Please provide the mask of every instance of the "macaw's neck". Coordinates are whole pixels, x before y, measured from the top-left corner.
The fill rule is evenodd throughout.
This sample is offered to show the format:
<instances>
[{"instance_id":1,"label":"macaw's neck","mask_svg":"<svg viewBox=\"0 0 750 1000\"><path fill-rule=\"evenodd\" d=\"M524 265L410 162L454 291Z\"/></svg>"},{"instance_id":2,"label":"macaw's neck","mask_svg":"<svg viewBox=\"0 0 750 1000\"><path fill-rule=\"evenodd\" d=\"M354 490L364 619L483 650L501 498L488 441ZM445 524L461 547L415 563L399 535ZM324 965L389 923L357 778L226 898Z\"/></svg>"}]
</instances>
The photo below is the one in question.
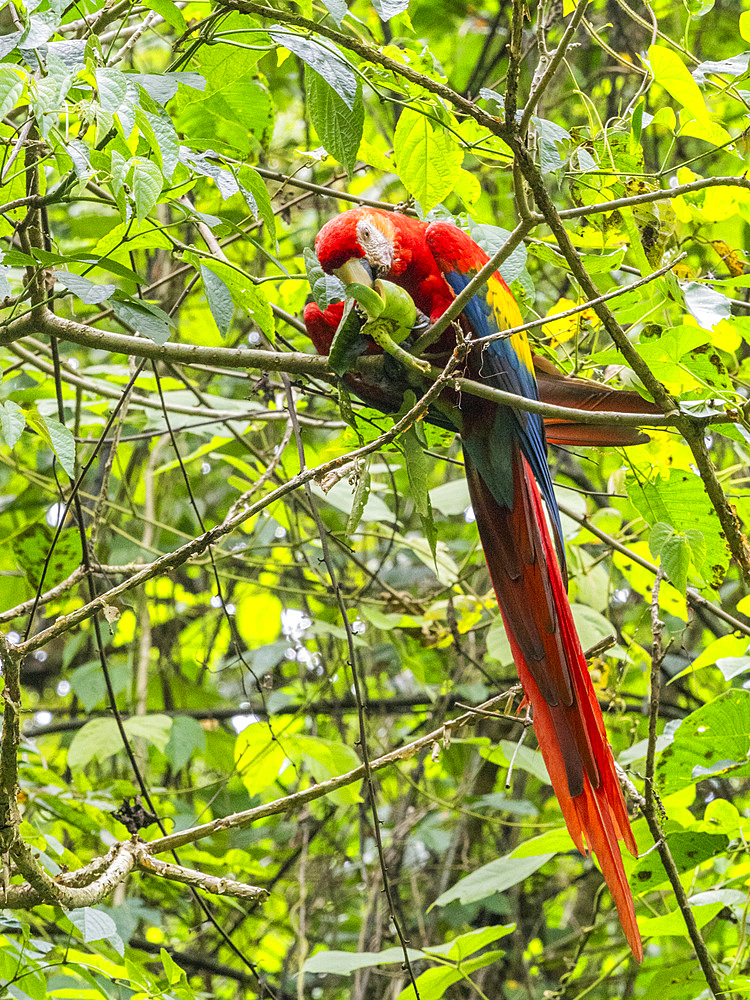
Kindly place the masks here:
<instances>
[{"instance_id":1,"label":"macaw's neck","mask_svg":"<svg viewBox=\"0 0 750 1000\"><path fill-rule=\"evenodd\" d=\"M425 238L427 224L393 212L390 219L396 231L394 242L395 258L388 278L405 289L412 297L418 309L434 322L445 310L453 299L454 295L438 267Z\"/></svg>"}]
</instances>

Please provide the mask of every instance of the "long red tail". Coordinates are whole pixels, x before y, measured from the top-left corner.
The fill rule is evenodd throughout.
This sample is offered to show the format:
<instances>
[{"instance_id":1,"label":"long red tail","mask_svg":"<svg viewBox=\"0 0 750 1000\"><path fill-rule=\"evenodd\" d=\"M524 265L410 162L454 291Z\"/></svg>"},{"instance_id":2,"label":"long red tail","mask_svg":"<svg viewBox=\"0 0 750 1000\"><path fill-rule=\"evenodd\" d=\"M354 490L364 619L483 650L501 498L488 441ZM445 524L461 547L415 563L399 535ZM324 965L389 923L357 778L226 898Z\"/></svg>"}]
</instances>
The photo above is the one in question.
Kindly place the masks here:
<instances>
[{"instance_id":1,"label":"long red tail","mask_svg":"<svg viewBox=\"0 0 750 1000\"><path fill-rule=\"evenodd\" d=\"M618 910L621 925L635 957L641 962L643 955L631 892L624 872L618 840L623 840L633 855L638 855L600 710L577 633L535 480L519 451L514 459L514 505L512 510L499 505L466 454L466 471L473 507L485 555L523 689L533 711L534 730L569 832L579 850L588 856L594 851Z\"/></svg>"}]
</instances>

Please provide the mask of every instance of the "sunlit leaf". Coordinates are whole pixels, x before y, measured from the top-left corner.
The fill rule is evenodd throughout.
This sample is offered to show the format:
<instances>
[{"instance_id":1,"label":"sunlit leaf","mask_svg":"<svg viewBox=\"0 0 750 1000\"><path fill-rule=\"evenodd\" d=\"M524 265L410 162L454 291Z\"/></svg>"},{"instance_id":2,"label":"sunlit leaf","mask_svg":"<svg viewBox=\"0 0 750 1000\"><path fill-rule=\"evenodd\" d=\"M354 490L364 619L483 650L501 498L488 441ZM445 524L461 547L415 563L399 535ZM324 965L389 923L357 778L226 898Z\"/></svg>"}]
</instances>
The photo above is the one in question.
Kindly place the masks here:
<instances>
[{"instance_id":1,"label":"sunlit leaf","mask_svg":"<svg viewBox=\"0 0 750 1000\"><path fill-rule=\"evenodd\" d=\"M394 137L395 156L399 175L407 190L418 200L424 211L428 211L449 194L456 182L463 158L461 150L453 137L448 131L432 121L424 115L410 109L405 109L399 118Z\"/></svg>"}]
</instances>

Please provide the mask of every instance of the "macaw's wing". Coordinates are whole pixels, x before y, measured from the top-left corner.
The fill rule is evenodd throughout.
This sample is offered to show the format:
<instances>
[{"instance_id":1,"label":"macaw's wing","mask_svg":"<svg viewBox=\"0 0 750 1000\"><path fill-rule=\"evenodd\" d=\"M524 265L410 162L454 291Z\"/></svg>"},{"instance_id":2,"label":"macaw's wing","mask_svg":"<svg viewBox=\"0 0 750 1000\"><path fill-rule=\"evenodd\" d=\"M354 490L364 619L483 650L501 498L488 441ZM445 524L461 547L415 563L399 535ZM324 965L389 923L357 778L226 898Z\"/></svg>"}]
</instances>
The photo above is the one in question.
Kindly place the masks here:
<instances>
[{"instance_id":1,"label":"macaw's wing","mask_svg":"<svg viewBox=\"0 0 750 1000\"><path fill-rule=\"evenodd\" d=\"M550 361L534 353L532 357L539 397L542 402L593 412L661 414L661 409L634 391L616 389L585 379L568 376L559 371ZM606 424L575 423L556 418L545 418L544 423L548 443L573 446L624 446L644 443L649 440L648 435L633 426L624 426L616 421Z\"/></svg>"},{"instance_id":2,"label":"macaw's wing","mask_svg":"<svg viewBox=\"0 0 750 1000\"><path fill-rule=\"evenodd\" d=\"M542 402L584 410L629 413L661 413L660 408L633 391L613 389L595 382L565 375L544 357L532 352L532 359L539 397ZM649 436L637 429L614 422L605 425L571 422L556 418L544 418L547 443L583 447L635 445L646 442ZM398 412L401 406L406 385L401 372L391 365L383 380L368 383L355 373L348 377L349 387L369 405L390 413ZM306 305L303 315L308 334L317 352L322 355L328 354L344 308L343 301L332 304L323 312L314 301ZM444 416L433 408L426 419L448 429L453 429ZM430 321L420 312L412 337L417 338ZM516 306L508 292L508 311ZM371 341L367 351L380 351ZM509 322L517 322L509 315Z\"/></svg>"},{"instance_id":3,"label":"macaw's wing","mask_svg":"<svg viewBox=\"0 0 750 1000\"><path fill-rule=\"evenodd\" d=\"M464 419L463 442L474 464L500 505L512 508L514 501L512 450L519 445L537 481L554 526L558 550L562 558L562 530L546 455L546 441L543 421L539 415L480 401L461 402ZM494 387L533 400L539 399L531 352L525 332L494 340L473 351L472 376ZM439 268L455 294L459 294L489 259L483 250L465 233L449 223L435 222L428 227L425 238ZM496 272L480 292L473 296L462 313L474 338L483 339L523 323L515 298L501 277Z\"/></svg>"}]
</instances>

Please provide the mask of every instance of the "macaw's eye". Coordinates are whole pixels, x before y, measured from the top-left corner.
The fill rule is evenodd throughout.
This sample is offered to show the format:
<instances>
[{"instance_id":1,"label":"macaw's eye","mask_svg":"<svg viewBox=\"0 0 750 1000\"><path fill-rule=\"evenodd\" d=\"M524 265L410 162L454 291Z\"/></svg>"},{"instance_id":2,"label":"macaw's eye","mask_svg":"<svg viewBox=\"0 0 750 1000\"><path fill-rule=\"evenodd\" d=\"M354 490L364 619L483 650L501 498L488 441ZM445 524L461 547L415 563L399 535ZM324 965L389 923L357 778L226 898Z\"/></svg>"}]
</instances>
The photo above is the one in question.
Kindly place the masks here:
<instances>
[{"instance_id":1,"label":"macaw's eye","mask_svg":"<svg viewBox=\"0 0 750 1000\"><path fill-rule=\"evenodd\" d=\"M372 231L366 226L362 228L361 233L362 237L366 240L370 240L372 237Z\"/></svg>"}]
</instances>

